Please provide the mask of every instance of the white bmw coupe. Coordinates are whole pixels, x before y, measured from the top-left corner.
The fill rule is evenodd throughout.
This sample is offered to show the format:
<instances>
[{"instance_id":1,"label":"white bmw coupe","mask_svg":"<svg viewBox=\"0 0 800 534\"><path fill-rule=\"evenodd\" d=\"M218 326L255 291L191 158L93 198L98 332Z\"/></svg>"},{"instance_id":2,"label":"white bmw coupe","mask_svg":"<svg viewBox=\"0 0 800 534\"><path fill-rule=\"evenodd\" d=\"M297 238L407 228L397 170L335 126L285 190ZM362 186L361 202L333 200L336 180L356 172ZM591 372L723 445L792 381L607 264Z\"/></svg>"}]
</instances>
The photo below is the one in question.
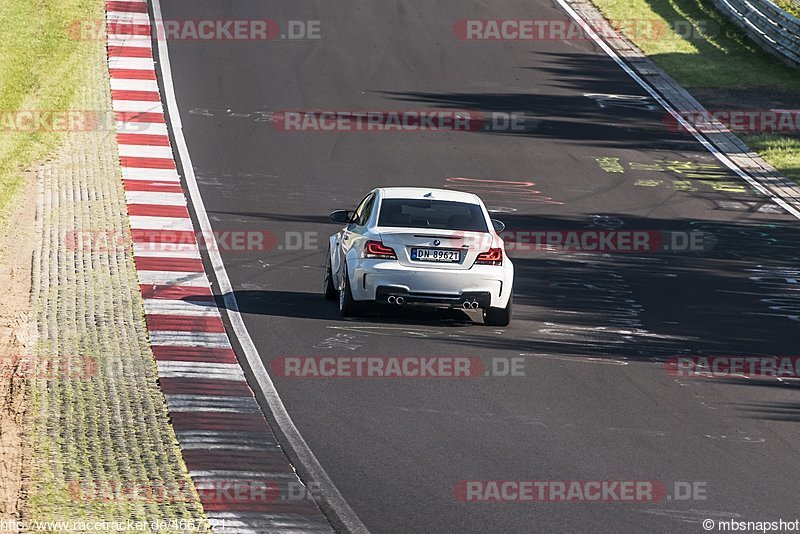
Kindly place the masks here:
<instances>
[{"instance_id":1,"label":"white bmw coupe","mask_svg":"<svg viewBox=\"0 0 800 534\"><path fill-rule=\"evenodd\" d=\"M479 197L471 193L437 189L394 187L376 189L367 194L354 211L343 210L333 211L331 221L347 225L330 237L325 270L324 293L326 299L338 301L342 316L363 316L370 305L479 309L483 310L484 325L507 326L510 322L512 307L513 265L505 253L504 244L498 233L503 231L504 223L490 218L485 206Z\"/></svg>"}]
</instances>

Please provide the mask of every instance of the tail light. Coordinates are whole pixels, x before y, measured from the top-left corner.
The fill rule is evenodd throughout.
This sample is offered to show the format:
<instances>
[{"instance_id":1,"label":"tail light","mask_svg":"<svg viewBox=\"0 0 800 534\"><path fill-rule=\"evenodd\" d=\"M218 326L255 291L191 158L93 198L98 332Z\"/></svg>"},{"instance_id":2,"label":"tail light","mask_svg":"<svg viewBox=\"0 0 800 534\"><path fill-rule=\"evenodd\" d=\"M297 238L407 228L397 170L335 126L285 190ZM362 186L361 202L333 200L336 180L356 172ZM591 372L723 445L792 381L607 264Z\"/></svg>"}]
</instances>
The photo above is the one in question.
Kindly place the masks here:
<instances>
[{"instance_id":1,"label":"tail light","mask_svg":"<svg viewBox=\"0 0 800 534\"><path fill-rule=\"evenodd\" d=\"M488 252L484 252L479 254L474 264L497 265L502 265L503 257L502 248L491 248Z\"/></svg>"},{"instance_id":2,"label":"tail light","mask_svg":"<svg viewBox=\"0 0 800 534\"><path fill-rule=\"evenodd\" d=\"M392 248L384 246L380 241L367 241L364 250L364 257L367 258L392 259L396 259L395 251Z\"/></svg>"}]
</instances>

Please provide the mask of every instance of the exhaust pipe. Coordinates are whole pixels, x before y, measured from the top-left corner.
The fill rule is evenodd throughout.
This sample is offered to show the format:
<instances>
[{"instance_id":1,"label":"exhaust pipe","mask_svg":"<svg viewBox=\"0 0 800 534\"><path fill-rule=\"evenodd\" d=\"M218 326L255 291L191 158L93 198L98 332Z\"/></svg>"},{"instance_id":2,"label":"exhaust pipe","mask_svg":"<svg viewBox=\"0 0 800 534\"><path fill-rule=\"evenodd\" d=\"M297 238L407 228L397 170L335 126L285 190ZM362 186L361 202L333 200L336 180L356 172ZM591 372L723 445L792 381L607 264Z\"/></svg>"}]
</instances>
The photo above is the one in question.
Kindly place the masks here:
<instances>
[{"instance_id":1,"label":"exhaust pipe","mask_svg":"<svg viewBox=\"0 0 800 534\"><path fill-rule=\"evenodd\" d=\"M396 299L395 296L392 295L388 297L387 302L390 304L394 304Z\"/></svg>"},{"instance_id":2,"label":"exhaust pipe","mask_svg":"<svg viewBox=\"0 0 800 534\"><path fill-rule=\"evenodd\" d=\"M476 309L479 307L479 303L476 301L472 301L470 305L471 309Z\"/></svg>"},{"instance_id":3,"label":"exhaust pipe","mask_svg":"<svg viewBox=\"0 0 800 534\"><path fill-rule=\"evenodd\" d=\"M470 302L466 301L465 300L462 304L462 307L465 309L470 309L471 307L471 306Z\"/></svg>"},{"instance_id":4,"label":"exhaust pipe","mask_svg":"<svg viewBox=\"0 0 800 534\"><path fill-rule=\"evenodd\" d=\"M398 305L402 305L404 302L404 298L401 296L397 296L395 299L396 304Z\"/></svg>"}]
</instances>

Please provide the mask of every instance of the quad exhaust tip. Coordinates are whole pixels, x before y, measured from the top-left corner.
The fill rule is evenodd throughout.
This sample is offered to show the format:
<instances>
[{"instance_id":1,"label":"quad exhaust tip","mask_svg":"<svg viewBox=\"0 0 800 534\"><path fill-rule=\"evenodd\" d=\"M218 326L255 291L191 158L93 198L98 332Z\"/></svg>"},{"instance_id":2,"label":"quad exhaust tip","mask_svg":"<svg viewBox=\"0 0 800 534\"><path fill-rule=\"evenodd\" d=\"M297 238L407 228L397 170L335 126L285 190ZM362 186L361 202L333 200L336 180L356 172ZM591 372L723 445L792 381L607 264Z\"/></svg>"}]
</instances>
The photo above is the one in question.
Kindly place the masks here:
<instances>
[{"instance_id":1,"label":"quad exhaust tip","mask_svg":"<svg viewBox=\"0 0 800 534\"><path fill-rule=\"evenodd\" d=\"M465 309L476 309L479 307L479 303L477 301L473 300L474 301L464 301L461 306Z\"/></svg>"},{"instance_id":2,"label":"quad exhaust tip","mask_svg":"<svg viewBox=\"0 0 800 534\"><path fill-rule=\"evenodd\" d=\"M401 296L396 296L392 295L387 298L387 302L390 304L394 304L401 305L404 303L404 298Z\"/></svg>"}]
</instances>

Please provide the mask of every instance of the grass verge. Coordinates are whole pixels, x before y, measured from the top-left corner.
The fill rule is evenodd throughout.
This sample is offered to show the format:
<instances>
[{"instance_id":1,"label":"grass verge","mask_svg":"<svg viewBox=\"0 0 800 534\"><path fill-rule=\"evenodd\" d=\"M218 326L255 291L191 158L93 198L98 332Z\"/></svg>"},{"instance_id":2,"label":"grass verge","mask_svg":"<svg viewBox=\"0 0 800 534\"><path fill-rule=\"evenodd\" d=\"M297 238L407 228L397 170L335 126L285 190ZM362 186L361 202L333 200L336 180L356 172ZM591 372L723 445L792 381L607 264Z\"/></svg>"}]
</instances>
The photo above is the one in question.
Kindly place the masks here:
<instances>
[{"instance_id":1,"label":"grass verge","mask_svg":"<svg viewBox=\"0 0 800 534\"><path fill-rule=\"evenodd\" d=\"M25 172L34 163L45 158L58 144L65 133L49 131L15 131L10 125L15 112L30 110L69 111L83 85L81 65L89 60L98 43L76 40L69 31L69 23L81 20L101 20L103 16L103 2L98 0L1 0L0 5L0 25L3 29L3 38L0 47L0 226L4 223L9 213L11 205L22 186Z\"/></svg>"},{"instance_id":2,"label":"grass verge","mask_svg":"<svg viewBox=\"0 0 800 534\"><path fill-rule=\"evenodd\" d=\"M627 21L648 20L669 29L655 38L650 34L634 31L622 24L621 29L643 52L697 98L708 109L768 109L772 107L800 107L800 70L789 66L761 49L714 7L710 0L591 0L609 21ZM772 165L788 177L800 184L800 137L773 133L741 135L742 139Z\"/></svg>"},{"instance_id":3,"label":"grass verge","mask_svg":"<svg viewBox=\"0 0 800 534\"><path fill-rule=\"evenodd\" d=\"M796 0L773 0L773 3L785 11L796 17L800 18L800 3Z\"/></svg>"}]
</instances>

